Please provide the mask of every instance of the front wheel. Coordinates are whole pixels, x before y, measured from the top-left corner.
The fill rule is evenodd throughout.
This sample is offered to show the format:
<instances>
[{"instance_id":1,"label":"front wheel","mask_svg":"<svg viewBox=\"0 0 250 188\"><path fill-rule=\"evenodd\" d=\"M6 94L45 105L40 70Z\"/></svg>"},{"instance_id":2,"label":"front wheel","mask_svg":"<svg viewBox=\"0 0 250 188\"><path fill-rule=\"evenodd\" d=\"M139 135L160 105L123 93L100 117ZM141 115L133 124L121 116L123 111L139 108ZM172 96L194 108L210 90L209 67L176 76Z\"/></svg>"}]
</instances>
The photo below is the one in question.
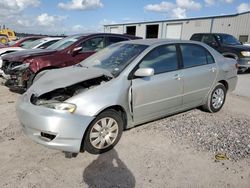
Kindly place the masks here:
<instances>
[{"instance_id":1,"label":"front wheel","mask_svg":"<svg viewBox=\"0 0 250 188\"><path fill-rule=\"evenodd\" d=\"M96 117L96 118L90 125L87 131L86 135L84 139L84 150L92 154L99 154L107 151L111 149L117 144L121 137L123 130L123 121L120 114L117 111L113 110L106 110Z\"/></svg>"},{"instance_id":2,"label":"front wheel","mask_svg":"<svg viewBox=\"0 0 250 188\"><path fill-rule=\"evenodd\" d=\"M206 102L202 107L203 110L213 113L220 111L220 110L223 106L225 102L227 90L223 84L219 83L218 83L213 90L209 95L209 96Z\"/></svg>"}]
</instances>

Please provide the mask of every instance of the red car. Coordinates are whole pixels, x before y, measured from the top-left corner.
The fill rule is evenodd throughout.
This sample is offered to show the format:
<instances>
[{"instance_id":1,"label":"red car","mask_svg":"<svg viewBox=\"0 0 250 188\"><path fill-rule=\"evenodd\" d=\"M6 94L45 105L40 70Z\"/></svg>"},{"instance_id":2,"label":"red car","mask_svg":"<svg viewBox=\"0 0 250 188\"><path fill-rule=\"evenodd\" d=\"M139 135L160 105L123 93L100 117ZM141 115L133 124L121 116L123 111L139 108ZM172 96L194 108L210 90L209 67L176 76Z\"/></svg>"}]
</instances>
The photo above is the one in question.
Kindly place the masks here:
<instances>
[{"instance_id":1,"label":"red car","mask_svg":"<svg viewBox=\"0 0 250 188\"><path fill-rule=\"evenodd\" d=\"M114 43L124 41L126 40L141 39L138 37L127 35L114 34L102 33L96 33L94 34L80 34L67 37L57 42L50 46L46 49L41 49L27 50L19 52L8 54L2 57L3 61L3 65L2 68L5 74L10 74L10 79L6 81L6 85L11 88L19 89L23 89L25 90L32 84L38 73L42 74L44 72L49 69L60 68L76 64L103 48Z\"/></svg>"},{"instance_id":2,"label":"red car","mask_svg":"<svg viewBox=\"0 0 250 188\"><path fill-rule=\"evenodd\" d=\"M11 43L9 44L11 45L7 47L22 47L38 39L44 38L44 36L32 36L28 37L22 38L16 41L14 41Z\"/></svg>"}]
</instances>

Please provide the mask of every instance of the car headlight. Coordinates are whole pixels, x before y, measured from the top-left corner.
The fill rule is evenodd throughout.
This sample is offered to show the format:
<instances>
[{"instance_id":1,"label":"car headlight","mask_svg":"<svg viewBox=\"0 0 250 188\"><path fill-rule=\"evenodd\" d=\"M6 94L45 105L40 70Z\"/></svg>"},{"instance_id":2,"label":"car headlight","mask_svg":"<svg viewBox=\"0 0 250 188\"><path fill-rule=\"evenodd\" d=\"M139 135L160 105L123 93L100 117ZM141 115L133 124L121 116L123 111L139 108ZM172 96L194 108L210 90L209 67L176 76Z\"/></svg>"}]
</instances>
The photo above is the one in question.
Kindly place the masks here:
<instances>
[{"instance_id":1,"label":"car headlight","mask_svg":"<svg viewBox=\"0 0 250 188\"><path fill-rule=\"evenodd\" d=\"M26 63L19 65L12 68L12 70L24 70L28 68L30 64L31 63Z\"/></svg>"},{"instance_id":2,"label":"car headlight","mask_svg":"<svg viewBox=\"0 0 250 188\"><path fill-rule=\"evenodd\" d=\"M241 54L246 57L250 57L250 51L241 51Z\"/></svg>"},{"instance_id":3,"label":"car headlight","mask_svg":"<svg viewBox=\"0 0 250 188\"><path fill-rule=\"evenodd\" d=\"M45 107L57 110L69 111L67 112L73 113L76 109L76 105L74 104L68 103L64 103L55 102L51 103L45 103L40 106L45 106Z\"/></svg>"}]
</instances>

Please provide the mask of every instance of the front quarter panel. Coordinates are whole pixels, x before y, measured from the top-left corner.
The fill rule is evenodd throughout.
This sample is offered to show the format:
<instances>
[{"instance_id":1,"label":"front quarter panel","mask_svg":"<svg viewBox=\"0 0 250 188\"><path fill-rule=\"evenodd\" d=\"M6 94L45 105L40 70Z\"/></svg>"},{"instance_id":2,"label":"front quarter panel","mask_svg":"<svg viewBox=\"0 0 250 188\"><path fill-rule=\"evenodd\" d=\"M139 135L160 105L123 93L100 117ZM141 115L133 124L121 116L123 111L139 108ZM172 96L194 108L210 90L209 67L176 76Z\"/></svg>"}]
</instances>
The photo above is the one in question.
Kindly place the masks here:
<instances>
[{"instance_id":1,"label":"front quarter panel","mask_svg":"<svg viewBox=\"0 0 250 188\"><path fill-rule=\"evenodd\" d=\"M83 92L67 100L66 102L72 103L77 105L77 109L76 109L75 113L86 116L96 116L101 112L106 109L112 106L117 106L117 105L123 108L126 113L128 122L130 122L131 118L132 118L130 114L129 108L129 104L128 100L129 100L128 94L130 86L130 82L124 75L120 75L120 76L100 85Z\"/></svg>"}]
</instances>

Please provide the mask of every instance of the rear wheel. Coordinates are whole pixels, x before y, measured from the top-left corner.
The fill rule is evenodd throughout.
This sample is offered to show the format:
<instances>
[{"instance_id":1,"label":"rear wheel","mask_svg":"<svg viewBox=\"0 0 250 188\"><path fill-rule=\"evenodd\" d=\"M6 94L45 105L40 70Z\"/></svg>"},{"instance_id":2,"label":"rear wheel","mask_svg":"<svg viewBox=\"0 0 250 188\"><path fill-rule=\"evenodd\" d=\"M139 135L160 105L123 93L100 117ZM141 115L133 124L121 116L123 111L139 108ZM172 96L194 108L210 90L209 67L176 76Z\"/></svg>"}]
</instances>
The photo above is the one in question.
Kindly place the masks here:
<instances>
[{"instance_id":1,"label":"rear wheel","mask_svg":"<svg viewBox=\"0 0 250 188\"><path fill-rule=\"evenodd\" d=\"M99 154L107 151L113 148L118 142L119 141L122 134L123 128L123 121L121 116L117 111L113 110L106 110L96 117L96 118L90 125L87 131L86 135L84 139L84 150L92 154Z\"/></svg>"},{"instance_id":2,"label":"rear wheel","mask_svg":"<svg viewBox=\"0 0 250 188\"><path fill-rule=\"evenodd\" d=\"M202 106L202 109L209 112L214 113L220 111L221 108L223 107L226 97L227 90L223 84L219 83L215 86L215 87L211 93L210 93L205 105Z\"/></svg>"}]
</instances>

